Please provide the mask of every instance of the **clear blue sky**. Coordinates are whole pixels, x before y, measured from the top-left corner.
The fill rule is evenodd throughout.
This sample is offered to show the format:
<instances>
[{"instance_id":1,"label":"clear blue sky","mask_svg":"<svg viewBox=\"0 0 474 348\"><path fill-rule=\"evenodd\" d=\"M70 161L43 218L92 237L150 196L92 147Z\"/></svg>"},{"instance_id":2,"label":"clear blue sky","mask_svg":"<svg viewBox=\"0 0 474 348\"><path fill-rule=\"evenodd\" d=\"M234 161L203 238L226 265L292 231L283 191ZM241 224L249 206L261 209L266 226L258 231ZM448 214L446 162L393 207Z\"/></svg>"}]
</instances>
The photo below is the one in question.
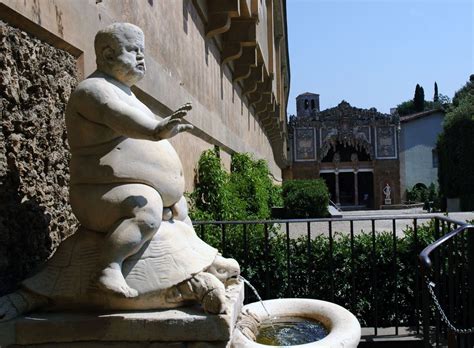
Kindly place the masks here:
<instances>
[{"instance_id":1,"label":"clear blue sky","mask_svg":"<svg viewBox=\"0 0 474 348\"><path fill-rule=\"evenodd\" d=\"M291 71L291 87L287 114L296 114L295 97L304 92L320 93L321 110L335 106L344 99L354 106L364 108L376 107L379 111L388 113L390 109L401 102L412 98L417 83L424 87L426 101L433 98L434 81L438 83L439 93L452 97L455 91L462 87L474 71L474 0L287 0L288 34Z\"/></svg>"}]
</instances>

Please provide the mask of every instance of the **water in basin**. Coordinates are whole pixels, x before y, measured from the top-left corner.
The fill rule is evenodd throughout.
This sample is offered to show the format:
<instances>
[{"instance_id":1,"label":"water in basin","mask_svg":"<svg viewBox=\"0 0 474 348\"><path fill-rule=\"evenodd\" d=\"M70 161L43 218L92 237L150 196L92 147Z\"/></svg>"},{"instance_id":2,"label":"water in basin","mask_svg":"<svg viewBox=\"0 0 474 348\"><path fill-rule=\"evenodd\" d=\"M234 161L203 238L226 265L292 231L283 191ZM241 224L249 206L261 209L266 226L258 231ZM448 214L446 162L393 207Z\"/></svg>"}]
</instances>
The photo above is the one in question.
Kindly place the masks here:
<instances>
[{"instance_id":1,"label":"water in basin","mask_svg":"<svg viewBox=\"0 0 474 348\"><path fill-rule=\"evenodd\" d=\"M318 321L306 318L294 317L282 317L278 318L272 318L271 321L262 321L256 342L260 344L275 346L287 346L305 344L321 340L323 338L328 335L328 329L326 328Z\"/></svg>"}]
</instances>

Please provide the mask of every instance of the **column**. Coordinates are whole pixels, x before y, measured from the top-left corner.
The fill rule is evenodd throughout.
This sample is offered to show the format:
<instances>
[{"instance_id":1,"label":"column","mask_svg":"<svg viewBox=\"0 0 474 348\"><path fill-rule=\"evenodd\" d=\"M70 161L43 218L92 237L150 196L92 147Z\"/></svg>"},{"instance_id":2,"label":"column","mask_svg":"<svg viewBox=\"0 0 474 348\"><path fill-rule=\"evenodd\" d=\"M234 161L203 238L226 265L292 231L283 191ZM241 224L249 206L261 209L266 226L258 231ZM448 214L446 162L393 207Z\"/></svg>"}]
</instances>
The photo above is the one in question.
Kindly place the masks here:
<instances>
[{"instance_id":1,"label":"column","mask_svg":"<svg viewBox=\"0 0 474 348\"><path fill-rule=\"evenodd\" d=\"M340 198L339 181L339 174L337 170L335 173L335 188L336 200L336 204L340 205Z\"/></svg>"},{"instance_id":2,"label":"column","mask_svg":"<svg viewBox=\"0 0 474 348\"><path fill-rule=\"evenodd\" d=\"M354 172L354 203L356 206L359 205L359 201L358 194L359 196L358 187L358 172L356 169Z\"/></svg>"}]
</instances>

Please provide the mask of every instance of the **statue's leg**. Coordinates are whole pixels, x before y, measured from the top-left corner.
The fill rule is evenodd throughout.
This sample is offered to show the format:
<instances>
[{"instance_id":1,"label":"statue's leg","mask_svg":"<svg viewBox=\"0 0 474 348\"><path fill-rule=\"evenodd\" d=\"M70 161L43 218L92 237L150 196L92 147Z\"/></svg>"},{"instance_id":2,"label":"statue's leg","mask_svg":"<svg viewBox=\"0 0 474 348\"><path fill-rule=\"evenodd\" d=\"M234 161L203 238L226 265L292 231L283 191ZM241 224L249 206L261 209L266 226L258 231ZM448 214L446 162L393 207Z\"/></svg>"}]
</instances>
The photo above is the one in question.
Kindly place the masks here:
<instances>
[{"instance_id":1,"label":"statue's leg","mask_svg":"<svg viewBox=\"0 0 474 348\"><path fill-rule=\"evenodd\" d=\"M76 199L71 201L75 213L79 220L86 228L107 233L102 248L99 263L99 270L96 283L101 289L122 295L126 297L136 297L139 293L127 285L122 273L122 264L125 259L139 251L144 244L152 238L158 230L162 220L163 204L161 197L157 191L149 186L141 184L124 184L120 185L82 185L82 191L78 186L75 196L71 187L71 193ZM75 201L79 198L89 203L88 207L83 203L80 208ZM80 213L84 209L88 209L87 214Z\"/></svg>"},{"instance_id":2,"label":"statue's leg","mask_svg":"<svg viewBox=\"0 0 474 348\"><path fill-rule=\"evenodd\" d=\"M171 207L172 212L173 216L174 219L185 222L187 224L193 228L192 223L190 217L189 219L188 210L188 205L185 197L183 195L180 200Z\"/></svg>"}]
</instances>

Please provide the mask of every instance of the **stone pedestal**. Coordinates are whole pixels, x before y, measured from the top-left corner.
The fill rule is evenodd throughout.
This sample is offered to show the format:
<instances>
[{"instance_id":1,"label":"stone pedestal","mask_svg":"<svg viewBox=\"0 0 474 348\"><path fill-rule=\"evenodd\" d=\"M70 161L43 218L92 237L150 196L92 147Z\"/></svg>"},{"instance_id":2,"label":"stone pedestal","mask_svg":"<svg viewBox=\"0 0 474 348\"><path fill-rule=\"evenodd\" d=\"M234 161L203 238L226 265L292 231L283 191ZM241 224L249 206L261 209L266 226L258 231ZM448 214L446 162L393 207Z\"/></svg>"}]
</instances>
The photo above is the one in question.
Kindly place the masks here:
<instances>
[{"instance_id":1,"label":"stone pedestal","mask_svg":"<svg viewBox=\"0 0 474 348\"><path fill-rule=\"evenodd\" d=\"M79 347L91 348L102 347L158 348L165 347L193 348L210 347L220 348L228 346L231 339L235 323L243 305L244 293L243 282L230 286L227 291L228 307L227 314L221 315L205 314L199 306L188 307L166 310L126 312L96 313L34 313L0 325L0 347L36 347L40 348Z\"/></svg>"}]
</instances>

